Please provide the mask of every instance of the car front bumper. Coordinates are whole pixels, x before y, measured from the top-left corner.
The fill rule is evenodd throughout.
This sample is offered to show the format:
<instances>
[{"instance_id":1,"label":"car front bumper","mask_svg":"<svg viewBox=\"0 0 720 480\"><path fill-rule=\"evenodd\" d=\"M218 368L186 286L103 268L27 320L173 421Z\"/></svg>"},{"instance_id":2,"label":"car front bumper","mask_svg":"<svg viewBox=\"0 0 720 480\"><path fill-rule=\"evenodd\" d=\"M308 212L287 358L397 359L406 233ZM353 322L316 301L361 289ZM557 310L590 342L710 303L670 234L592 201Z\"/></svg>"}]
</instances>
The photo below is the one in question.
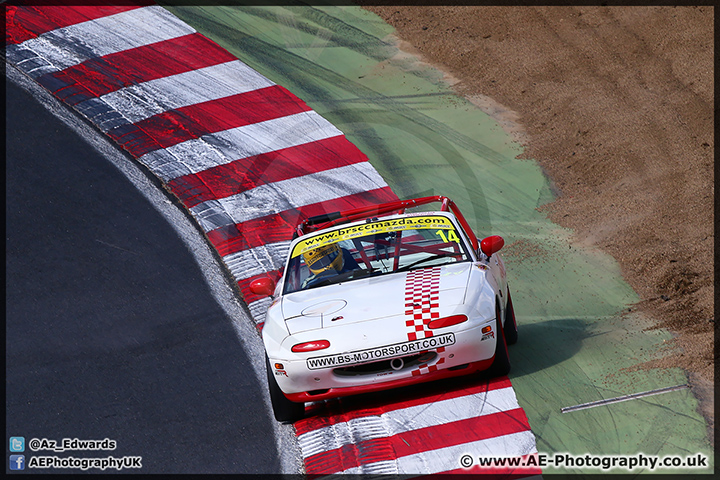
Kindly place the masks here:
<instances>
[{"instance_id":1,"label":"car front bumper","mask_svg":"<svg viewBox=\"0 0 720 480\"><path fill-rule=\"evenodd\" d=\"M340 366L332 365L325 367L317 365L318 351L293 360L276 360L270 357L270 361L278 384L288 399L297 402L307 402L363 393L390 389L423 382L471 374L489 368L494 358L497 335L495 328L495 319L489 319L463 330L444 329L436 330L432 338L440 339L454 336L454 342L450 345L422 351L436 352L432 359L424 363L406 366L397 370L389 368L381 371L361 374L338 374L344 367L362 365L360 362ZM381 351L388 348L396 347L402 344L380 345L371 350ZM397 354L394 358L411 358L404 354ZM275 363L282 363L283 369L274 368ZM357 355L357 352L350 352L346 355ZM381 361L387 361L391 358L385 358ZM343 356L337 353L333 356Z\"/></svg>"}]
</instances>

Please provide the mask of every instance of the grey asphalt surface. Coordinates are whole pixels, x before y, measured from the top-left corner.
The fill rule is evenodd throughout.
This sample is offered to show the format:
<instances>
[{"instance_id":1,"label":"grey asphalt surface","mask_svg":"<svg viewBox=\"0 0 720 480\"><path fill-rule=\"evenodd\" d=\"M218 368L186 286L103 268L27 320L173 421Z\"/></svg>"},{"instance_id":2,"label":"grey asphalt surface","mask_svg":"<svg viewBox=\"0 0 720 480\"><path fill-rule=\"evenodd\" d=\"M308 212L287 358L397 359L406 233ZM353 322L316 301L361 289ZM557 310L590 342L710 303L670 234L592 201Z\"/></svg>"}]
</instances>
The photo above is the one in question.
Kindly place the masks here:
<instances>
[{"instance_id":1,"label":"grey asphalt surface","mask_svg":"<svg viewBox=\"0 0 720 480\"><path fill-rule=\"evenodd\" d=\"M270 417L262 402L262 385L256 378L229 317L214 299L196 261L168 223L111 163L16 84L6 81L6 443L10 436L58 440L65 438L117 440L117 449L106 452L25 452L26 458L37 455L68 457L142 456L142 468L128 473L280 473L279 460ZM30 470L34 472L78 473L74 470Z\"/></svg>"}]
</instances>

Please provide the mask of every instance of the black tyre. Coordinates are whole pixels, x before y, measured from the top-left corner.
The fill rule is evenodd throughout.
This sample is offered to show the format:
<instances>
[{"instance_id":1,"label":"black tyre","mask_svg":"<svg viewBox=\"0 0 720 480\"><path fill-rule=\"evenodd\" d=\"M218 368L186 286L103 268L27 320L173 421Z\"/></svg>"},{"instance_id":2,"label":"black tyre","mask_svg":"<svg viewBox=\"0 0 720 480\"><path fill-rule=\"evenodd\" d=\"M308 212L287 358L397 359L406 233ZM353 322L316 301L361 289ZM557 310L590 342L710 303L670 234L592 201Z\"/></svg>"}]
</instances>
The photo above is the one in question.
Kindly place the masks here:
<instances>
[{"instance_id":1,"label":"black tyre","mask_svg":"<svg viewBox=\"0 0 720 480\"><path fill-rule=\"evenodd\" d=\"M511 297L509 289L508 288L507 295L507 303L505 315L505 323L503 328L506 342L508 345L512 345L516 343L518 339L518 329Z\"/></svg>"},{"instance_id":2,"label":"black tyre","mask_svg":"<svg viewBox=\"0 0 720 480\"><path fill-rule=\"evenodd\" d=\"M280 389L274 377L269 360L266 355L266 365L268 385L273 411L276 420L280 422L293 422L303 418L305 409L304 403L299 403L293 402L287 399Z\"/></svg>"},{"instance_id":3,"label":"black tyre","mask_svg":"<svg viewBox=\"0 0 720 480\"><path fill-rule=\"evenodd\" d=\"M507 345L500 320L500 313L499 306L496 305L496 329L497 337L496 342L495 357L493 362L487 372L492 377L497 377L509 374L511 366L510 364Z\"/></svg>"}]
</instances>

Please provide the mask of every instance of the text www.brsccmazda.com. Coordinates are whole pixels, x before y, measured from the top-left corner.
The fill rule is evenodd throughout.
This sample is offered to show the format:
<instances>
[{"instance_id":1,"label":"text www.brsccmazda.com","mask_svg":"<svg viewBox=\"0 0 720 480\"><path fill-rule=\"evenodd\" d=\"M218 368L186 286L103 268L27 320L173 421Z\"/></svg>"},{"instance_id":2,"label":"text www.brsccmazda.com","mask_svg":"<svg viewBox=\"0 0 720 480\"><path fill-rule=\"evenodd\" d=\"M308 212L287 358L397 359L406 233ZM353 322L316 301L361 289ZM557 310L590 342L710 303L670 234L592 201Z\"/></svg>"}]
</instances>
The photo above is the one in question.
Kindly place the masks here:
<instances>
[{"instance_id":1,"label":"text www.brsccmazda.com","mask_svg":"<svg viewBox=\"0 0 720 480\"><path fill-rule=\"evenodd\" d=\"M478 467L483 468L496 468L500 467L527 468L533 467L576 468L590 469L606 471L615 470L631 471L636 470L646 470L650 471L663 469L684 468L696 469L708 468L708 456L699 453L689 456L670 455L666 456L645 455L641 453L633 455L575 455L567 453L557 453L551 454L540 453L523 457L499 457L463 455L460 459L460 465L464 468Z\"/></svg>"},{"instance_id":2,"label":"text www.brsccmazda.com","mask_svg":"<svg viewBox=\"0 0 720 480\"><path fill-rule=\"evenodd\" d=\"M417 354L423 351L449 346L455 343L455 337L453 333L448 333L442 335L396 344L358 351L307 359L307 367L312 370L316 369L340 367L355 364L381 360L401 355Z\"/></svg>"},{"instance_id":3,"label":"text www.brsccmazda.com","mask_svg":"<svg viewBox=\"0 0 720 480\"><path fill-rule=\"evenodd\" d=\"M111 469L119 470L126 469L137 469L142 468L142 457L138 456L134 456L93 458L60 457L54 456L32 456L28 461L28 468L62 468L88 470L89 469L98 469L102 470Z\"/></svg>"}]
</instances>

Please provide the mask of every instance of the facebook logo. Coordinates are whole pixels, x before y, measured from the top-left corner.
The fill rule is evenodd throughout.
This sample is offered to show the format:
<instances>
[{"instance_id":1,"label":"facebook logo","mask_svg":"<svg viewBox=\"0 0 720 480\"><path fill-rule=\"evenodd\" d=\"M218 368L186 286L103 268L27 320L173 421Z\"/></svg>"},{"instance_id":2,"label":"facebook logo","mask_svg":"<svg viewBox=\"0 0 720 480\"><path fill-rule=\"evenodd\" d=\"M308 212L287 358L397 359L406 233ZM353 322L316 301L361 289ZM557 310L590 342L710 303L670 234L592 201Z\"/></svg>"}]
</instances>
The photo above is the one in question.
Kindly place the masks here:
<instances>
[{"instance_id":1,"label":"facebook logo","mask_svg":"<svg viewBox=\"0 0 720 480\"><path fill-rule=\"evenodd\" d=\"M23 455L11 455L10 458L10 464L9 466L10 470L24 470L25 466L25 456Z\"/></svg>"},{"instance_id":2,"label":"facebook logo","mask_svg":"<svg viewBox=\"0 0 720 480\"><path fill-rule=\"evenodd\" d=\"M10 437L10 442L9 448L11 452L24 452L25 448L25 438L23 437Z\"/></svg>"}]
</instances>

